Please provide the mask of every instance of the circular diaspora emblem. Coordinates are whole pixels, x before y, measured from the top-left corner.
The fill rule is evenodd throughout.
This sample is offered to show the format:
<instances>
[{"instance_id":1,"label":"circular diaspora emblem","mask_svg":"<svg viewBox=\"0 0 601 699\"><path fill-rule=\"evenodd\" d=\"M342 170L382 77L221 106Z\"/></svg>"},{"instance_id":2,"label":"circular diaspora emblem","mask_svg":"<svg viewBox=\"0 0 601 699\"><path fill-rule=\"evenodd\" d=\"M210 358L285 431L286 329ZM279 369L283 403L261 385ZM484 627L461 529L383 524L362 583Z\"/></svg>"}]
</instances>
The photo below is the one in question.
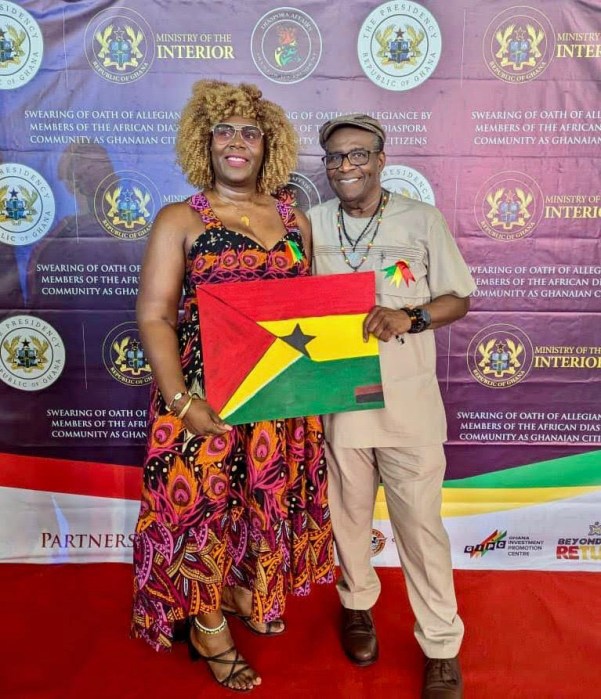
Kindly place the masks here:
<instances>
[{"instance_id":1,"label":"circular diaspora emblem","mask_svg":"<svg viewBox=\"0 0 601 699\"><path fill-rule=\"evenodd\" d=\"M478 225L485 234L492 238L503 241L520 239L528 236L534 231L542 216L544 208L544 199L542 191L534 179L524 173L513 171L506 171L493 176L486 180L477 193L474 208L474 214Z\"/></svg>"},{"instance_id":2,"label":"circular diaspora emblem","mask_svg":"<svg viewBox=\"0 0 601 699\"><path fill-rule=\"evenodd\" d=\"M132 240L142 238L147 235L157 212L160 207L160 195L154 183L147 176L135 171L124 170L112 173L103 179L97 187L94 199L94 206L96 218L104 229L112 236L122 239Z\"/></svg>"},{"instance_id":3,"label":"circular diaspora emblem","mask_svg":"<svg viewBox=\"0 0 601 699\"><path fill-rule=\"evenodd\" d=\"M540 11L528 6L513 6L495 16L487 28L483 40L483 56L487 67L494 76L506 82L515 83L527 82L536 78L547 68L553 58L555 47L554 30L548 18Z\"/></svg>"},{"instance_id":4,"label":"circular diaspora emblem","mask_svg":"<svg viewBox=\"0 0 601 699\"><path fill-rule=\"evenodd\" d=\"M292 7L281 7L270 11L261 17L254 27L251 37L251 53L256 67L265 77L274 82L291 84L302 81L313 72L320 60L322 51L322 39L317 25L308 14Z\"/></svg>"},{"instance_id":5,"label":"circular diaspora emblem","mask_svg":"<svg viewBox=\"0 0 601 699\"><path fill-rule=\"evenodd\" d=\"M417 87L431 76L439 61L442 46L440 29L433 15L420 4L413 2L388 2L374 9L365 20L360 30L358 40L358 55L361 66L366 75L373 83L387 90L404 91Z\"/></svg>"},{"instance_id":6,"label":"circular diaspora emblem","mask_svg":"<svg viewBox=\"0 0 601 699\"><path fill-rule=\"evenodd\" d=\"M65 365L65 347L60 335L46 320L30 315L18 315L6 319L0 322L0 378L3 382L20 390L35 391L47 388L59 378Z\"/></svg>"},{"instance_id":7,"label":"circular diaspora emblem","mask_svg":"<svg viewBox=\"0 0 601 699\"><path fill-rule=\"evenodd\" d=\"M375 557L384 550L386 543L386 538L382 532L376 529L372 529L371 546L371 557Z\"/></svg>"},{"instance_id":8,"label":"circular diaspora emblem","mask_svg":"<svg viewBox=\"0 0 601 699\"><path fill-rule=\"evenodd\" d=\"M392 165L384 168L381 174L381 183L384 188L390 191L398 193L406 197L435 205L435 198L433 189L427 179L418 171L410 167L403 165Z\"/></svg>"},{"instance_id":9,"label":"circular diaspora emblem","mask_svg":"<svg viewBox=\"0 0 601 699\"><path fill-rule=\"evenodd\" d=\"M143 350L136 322L130 321L114 327L106 336L103 342L102 353L104 365L111 376L119 382L128 386L140 386L148 384L152 379L150 366Z\"/></svg>"},{"instance_id":10,"label":"circular diaspora emblem","mask_svg":"<svg viewBox=\"0 0 601 699\"><path fill-rule=\"evenodd\" d=\"M18 88L30 81L37 74L42 62L44 45L42 33L39 26L30 13L11 2L1 2L0 7L0 90Z\"/></svg>"},{"instance_id":11,"label":"circular diaspora emblem","mask_svg":"<svg viewBox=\"0 0 601 699\"><path fill-rule=\"evenodd\" d=\"M314 184L305 176L299 173L292 171L288 186L294 194L297 206L303 211L306 212L312 207L321 203L321 199L318 191Z\"/></svg>"},{"instance_id":12,"label":"circular diaspora emblem","mask_svg":"<svg viewBox=\"0 0 601 699\"><path fill-rule=\"evenodd\" d=\"M49 231L54 221L55 213L55 201L53 193L47 181L36 170L17 163L0 164L0 242L16 246L27 245L37 242Z\"/></svg>"},{"instance_id":13,"label":"circular diaspora emblem","mask_svg":"<svg viewBox=\"0 0 601 699\"><path fill-rule=\"evenodd\" d=\"M472 338L467 351L467 360L469 371L478 382L490 388L508 388L522 381L529 374L533 360L533 346L528 336L520 329L512 325L502 323L491 325L481 330Z\"/></svg>"},{"instance_id":14,"label":"circular diaspora emblem","mask_svg":"<svg viewBox=\"0 0 601 699\"><path fill-rule=\"evenodd\" d=\"M95 15L87 25L84 38L86 55L89 65L104 79L110 82L121 84L136 81L145 75L150 69L155 57L155 46L152 30L142 15L131 9L122 7L104 10Z\"/></svg>"}]
</instances>

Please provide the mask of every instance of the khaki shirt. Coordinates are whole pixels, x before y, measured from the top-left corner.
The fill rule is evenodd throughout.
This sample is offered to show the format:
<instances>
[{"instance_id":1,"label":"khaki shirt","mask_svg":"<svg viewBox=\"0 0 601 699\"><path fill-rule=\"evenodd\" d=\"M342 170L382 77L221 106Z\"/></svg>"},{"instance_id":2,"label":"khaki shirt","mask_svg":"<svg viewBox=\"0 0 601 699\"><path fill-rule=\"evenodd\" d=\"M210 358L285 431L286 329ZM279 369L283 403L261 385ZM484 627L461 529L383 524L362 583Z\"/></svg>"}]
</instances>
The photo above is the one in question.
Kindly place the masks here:
<instances>
[{"instance_id":1,"label":"khaki shirt","mask_svg":"<svg viewBox=\"0 0 601 699\"><path fill-rule=\"evenodd\" d=\"M358 271L376 271L376 304L393 309L424 305L436 297L447 294L465 298L475 291L476 285L440 212L433 206L393 193L385 209L381 223L370 250L366 246L372 237L373 227L358 250L368 258ZM354 448L434 445L446 441L446 418L436 374L436 350L433 330L427 330L418 334L404 334L404 345L394 339L379 343L385 409L354 411L324 416L326 439L340 446ZM342 254L337 225L338 200L334 199L312 208L308 213L313 233L314 273L318 275L344 273L352 273ZM407 262L415 280L396 286L383 270L401 259ZM344 222L351 238L356 239L369 219L344 216Z\"/></svg>"}]
</instances>

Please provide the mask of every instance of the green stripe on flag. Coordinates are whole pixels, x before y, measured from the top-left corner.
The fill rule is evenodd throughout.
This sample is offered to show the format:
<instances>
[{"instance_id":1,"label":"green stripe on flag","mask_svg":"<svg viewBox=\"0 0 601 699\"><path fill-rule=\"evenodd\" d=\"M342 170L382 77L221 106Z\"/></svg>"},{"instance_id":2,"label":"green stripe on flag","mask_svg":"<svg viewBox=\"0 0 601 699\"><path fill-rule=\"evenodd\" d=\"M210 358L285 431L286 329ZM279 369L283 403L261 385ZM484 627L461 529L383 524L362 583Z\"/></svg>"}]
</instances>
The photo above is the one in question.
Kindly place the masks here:
<instances>
[{"instance_id":1,"label":"green stripe on flag","mask_svg":"<svg viewBox=\"0 0 601 699\"><path fill-rule=\"evenodd\" d=\"M349 403L356 403L356 410L383 408L383 401L365 402L357 402L352 385L358 387L369 386L381 383L379 356L369 356L331 361L314 362L307 357L302 357L237 410L225 418L228 424L242 424L267 419L279 419L286 409L288 415L304 416L322 414L325 408L330 412L344 409L348 410Z\"/></svg>"},{"instance_id":2,"label":"green stripe on flag","mask_svg":"<svg viewBox=\"0 0 601 699\"><path fill-rule=\"evenodd\" d=\"M461 479L449 480L444 482L444 488L530 488L553 487L572 487L601 485L601 451L593 451L571 456L520 466Z\"/></svg>"}]
</instances>

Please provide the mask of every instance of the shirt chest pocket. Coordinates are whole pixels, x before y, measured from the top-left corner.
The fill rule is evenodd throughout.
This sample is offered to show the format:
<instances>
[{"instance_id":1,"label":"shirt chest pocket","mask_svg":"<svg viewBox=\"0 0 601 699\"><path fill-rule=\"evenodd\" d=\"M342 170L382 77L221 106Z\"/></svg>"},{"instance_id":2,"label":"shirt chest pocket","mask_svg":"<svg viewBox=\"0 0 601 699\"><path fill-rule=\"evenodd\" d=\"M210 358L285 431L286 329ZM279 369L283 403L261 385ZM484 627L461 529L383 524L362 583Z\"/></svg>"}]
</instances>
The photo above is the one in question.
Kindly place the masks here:
<instances>
[{"instance_id":1,"label":"shirt chest pocket","mask_svg":"<svg viewBox=\"0 0 601 699\"><path fill-rule=\"evenodd\" d=\"M416 255L410 255L394 252L387 252L381 255L381 263L376 273L376 290L378 295L394 297L394 306L405 305L415 305L428 301L430 297L425 261Z\"/></svg>"}]
</instances>

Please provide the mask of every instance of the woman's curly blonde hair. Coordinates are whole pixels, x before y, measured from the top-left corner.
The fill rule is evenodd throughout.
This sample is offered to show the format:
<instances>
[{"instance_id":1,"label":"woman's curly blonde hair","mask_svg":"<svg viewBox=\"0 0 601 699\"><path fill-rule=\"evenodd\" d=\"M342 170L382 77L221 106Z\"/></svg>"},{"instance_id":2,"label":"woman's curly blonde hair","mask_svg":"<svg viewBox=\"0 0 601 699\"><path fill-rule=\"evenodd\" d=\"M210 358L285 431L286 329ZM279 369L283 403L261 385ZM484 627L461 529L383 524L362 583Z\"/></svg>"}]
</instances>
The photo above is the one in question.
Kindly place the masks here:
<instances>
[{"instance_id":1,"label":"woman's curly blonde hair","mask_svg":"<svg viewBox=\"0 0 601 699\"><path fill-rule=\"evenodd\" d=\"M177 160L188 180L193 186L199 189L212 187L214 183L214 174L211 162L211 127L233 116L237 116L255 119L264 133L264 160L257 184L257 191L261 193L271 193L287 184L297 159L298 141L295 131L281 107L262 98L262 93L257 86L244 83L237 85L215 80L200 80L194 84L191 98L182 111L176 143Z\"/></svg>"}]
</instances>

